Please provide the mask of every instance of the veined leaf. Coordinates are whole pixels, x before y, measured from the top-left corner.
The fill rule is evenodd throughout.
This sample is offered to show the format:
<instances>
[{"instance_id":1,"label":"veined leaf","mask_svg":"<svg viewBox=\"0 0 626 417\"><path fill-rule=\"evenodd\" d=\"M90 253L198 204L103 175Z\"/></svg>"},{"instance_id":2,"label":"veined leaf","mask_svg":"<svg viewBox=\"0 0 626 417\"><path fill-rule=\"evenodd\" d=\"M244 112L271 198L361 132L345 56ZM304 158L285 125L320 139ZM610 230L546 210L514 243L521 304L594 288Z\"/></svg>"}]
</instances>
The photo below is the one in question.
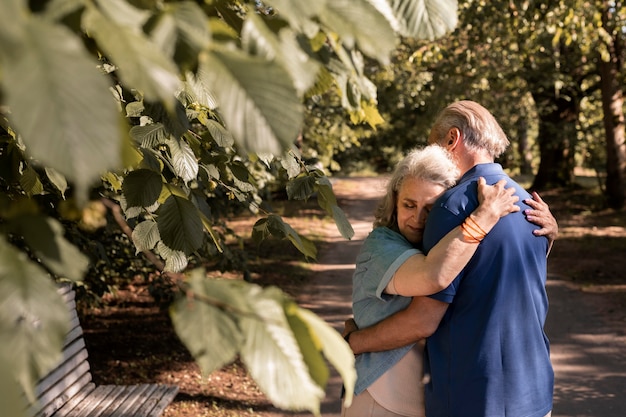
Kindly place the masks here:
<instances>
[{"instance_id":1,"label":"veined leaf","mask_svg":"<svg viewBox=\"0 0 626 417\"><path fill-rule=\"evenodd\" d=\"M192 102L200 104L202 106L212 110L216 109L218 106L217 100L211 91L209 86L204 85L203 80L208 78L201 74L204 71L210 70L210 68L204 68L200 67L198 70L198 77L189 71L185 75L186 82L184 84L184 91Z\"/></svg>"},{"instance_id":2,"label":"veined leaf","mask_svg":"<svg viewBox=\"0 0 626 417\"><path fill-rule=\"evenodd\" d=\"M187 183L195 179L198 174L198 164L194 152L187 143L183 139L177 140L170 138L167 142L171 155L173 169L175 174L181 178Z\"/></svg>"},{"instance_id":3,"label":"veined leaf","mask_svg":"<svg viewBox=\"0 0 626 417\"><path fill-rule=\"evenodd\" d=\"M390 54L396 46L396 36L388 20L366 0L335 0L326 2L320 20L338 34L348 50L353 49L357 46L367 55L376 59L383 64L388 63Z\"/></svg>"},{"instance_id":4,"label":"veined leaf","mask_svg":"<svg viewBox=\"0 0 626 417\"><path fill-rule=\"evenodd\" d=\"M151 148L157 146L157 145L166 143L167 139L167 133L162 123L152 123L141 126L133 126L130 130L130 134L133 139L143 147Z\"/></svg>"},{"instance_id":5,"label":"veined leaf","mask_svg":"<svg viewBox=\"0 0 626 417\"><path fill-rule=\"evenodd\" d=\"M24 191L29 196L38 195L43 194L44 191L42 183L37 172L31 167L28 165L22 174L19 179L20 185Z\"/></svg>"},{"instance_id":6,"label":"veined leaf","mask_svg":"<svg viewBox=\"0 0 626 417\"><path fill-rule=\"evenodd\" d=\"M150 17L151 13L147 10L143 10L135 7L129 2L125 0L96 0L99 7L107 17L119 25L132 28L139 32L143 26Z\"/></svg>"},{"instance_id":7,"label":"veined leaf","mask_svg":"<svg viewBox=\"0 0 626 417\"><path fill-rule=\"evenodd\" d=\"M292 179L287 183L286 188L287 195L290 200L305 200L309 198L315 192L316 188L316 184L317 180L314 176L307 175L303 175Z\"/></svg>"},{"instance_id":8,"label":"veined leaf","mask_svg":"<svg viewBox=\"0 0 626 417\"><path fill-rule=\"evenodd\" d=\"M160 240L160 236L156 222L151 220L146 220L136 225L132 233L132 239L136 248L136 254L145 251L149 251L153 249Z\"/></svg>"},{"instance_id":9,"label":"veined leaf","mask_svg":"<svg viewBox=\"0 0 626 417\"><path fill-rule=\"evenodd\" d=\"M224 147L231 147L234 143L231 133L227 130L218 122L212 119L208 119L203 123L206 127L212 138L219 146ZM213 178L219 178L219 176L215 177Z\"/></svg>"},{"instance_id":10,"label":"veined leaf","mask_svg":"<svg viewBox=\"0 0 626 417\"><path fill-rule=\"evenodd\" d=\"M286 318L283 307L284 295L277 288L269 288L264 290L257 286L248 286L247 300L259 317L252 317L244 316L240 318L241 327L245 337L245 343L241 351L241 357L250 373L261 389L276 406L292 410L308 410L319 416L319 404L324 395L324 390L312 379L297 342Z\"/></svg>"},{"instance_id":11,"label":"veined leaf","mask_svg":"<svg viewBox=\"0 0 626 417\"><path fill-rule=\"evenodd\" d=\"M245 22L242 31L242 40L243 48L253 54L262 56L269 60L276 59L288 72L299 95L301 95L314 84L320 64L312 59L306 54L298 43L295 32L288 28L282 28L277 35L266 26L262 19L254 14L250 14Z\"/></svg>"},{"instance_id":12,"label":"veined leaf","mask_svg":"<svg viewBox=\"0 0 626 417\"><path fill-rule=\"evenodd\" d=\"M164 272L181 272L187 267L188 263L188 259L186 254L181 251L173 250L165 245L162 241L158 241L155 252L162 257L165 261Z\"/></svg>"},{"instance_id":13,"label":"veined leaf","mask_svg":"<svg viewBox=\"0 0 626 417\"><path fill-rule=\"evenodd\" d=\"M451 31L457 26L457 14L458 4L457 0L367 0L371 3L386 17L396 31L402 35L408 37L414 37L432 40L442 36L447 32Z\"/></svg>"},{"instance_id":14,"label":"veined leaf","mask_svg":"<svg viewBox=\"0 0 626 417\"><path fill-rule=\"evenodd\" d=\"M148 207L154 204L160 196L163 186L161 175L158 173L148 169L139 169L130 172L125 178L122 187L123 192L126 202L127 207Z\"/></svg>"},{"instance_id":15,"label":"veined leaf","mask_svg":"<svg viewBox=\"0 0 626 417\"><path fill-rule=\"evenodd\" d=\"M330 374L329 369L322 354L322 344L318 337L304 320L300 317L299 312L300 309L294 301L285 299L283 303L286 318L298 344L311 377L319 387L326 388Z\"/></svg>"},{"instance_id":16,"label":"veined leaf","mask_svg":"<svg viewBox=\"0 0 626 417\"><path fill-rule=\"evenodd\" d=\"M165 201L158 210L157 222L162 241L166 245L171 249L183 252L188 255L192 253L202 245L204 236L203 233L203 226L198 212L196 208L188 199L175 195L170 195Z\"/></svg>"},{"instance_id":17,"label":"veined leaf","mask_svg":"<svg viewBox=\"0 0 626 417\"><path fill-rule=\"evenodd\" d=\"M39 19L25 19L23 35L18 44L0 42L0 56L10 60L11 65L3 65L2 88L11 111L10 117L27 147L27 153L46 166L50 166L62 173L75 184L79 200L85 200L87 188L105 172L120 167L121 133L117 109L109 91L109 82L97 69L97 63L88 55L79 39L62 26L57 26Z\"/></svg>"},{"instance_id":18,"label":"veined leaf","mask_svg":"<svg viewBox=\"0 0 626 417\"><path fill-rule=\"evenodd\" d=\"M260 153L281 154L296 138L303 122L303 109L299 98L288 74L278 63L247 55L240 51L223 49L215 50L201 55L199 76L202 77L202 83L210 88L218 99L221 113L227 127L233 134L236 140L245 150Z\"/></svg>"},{"instance_id":19,"label":"veined leaf","mask_svg":"<svg viewBox=\"0 0 626 417\"><path fill-rule=\"evenodd\" d=\"M242 306L240 290L225 281L214 280L206 278L202 269L191 271L189 279L191 286L190 296L179 298L170 309L170 313L176 332L195 359L199 365L204 375L208 375L215 370L233 361L243 343L243 337L237 323L236 316L224 306Z\"/></svg>"},{"instance_id":20,"label":"veined leaf","mask_svg":"<svg viewBox=\"0 0 626 417\"><path fill-rule=\"evenodd\" d=\"M286 170L289 179L295 178L301 171L301 167L299 162L297 158L290 152L285 152L280 160L281 166Z\"/></svg>"},{"instance_id":21,"label":"veined leaf","mask_svg":"<svg viewBox=\"0 0 626 417\"><path fill-rule=\"evenodd\" d=\"M0 343L0 356L5 364L9 364L9 368L1 373L10 375L19 381L23 389L32 400L34 395L33 391L36 381L52 368L60 358L64 340L69 326L68 312L65 304L57 292L55 285L44 270L0 237L0 339L4 342Z\"/></svg>"},{"instance_id":22,"label":"veined leaf","mask_svg":"<svg viewBox=\"0 0 626 417\"><path fill-rule=\"evenodd\" d=\"M169 3L168 5L173 16L179 33L180 40L190 47L196 53L205 48L211 40L211 36L207 22L208 18L202 9L195 3L191 1L184 1L176 3Z\"/></svg>"},{"instance_id":23,"label":"veined leaf","mask_svg":"<svg viewBox=\"0 0 626 417\"><path fill-rule=\"evenodd\" d=\"M319 25L315 21L315 17L319 16L326 2L324 1L302 1L280 0L269 0L265 2L278 11L280 17L288 21L291 26L305 34L310 38L314 37L319 30Z\"/></svg>"},{"instance_id":24,"label":"veined leaf","mask_svg":"<svg viewBox=\"0 0 626 417\"><path fill-rule=\"evenodd\" d=\"M310 311L299 307L295 311L295 315L306 323L310 332L318 342L326 358L340 374L345 388L346 395L344 401L345 405L349 406L351 402L357 375L354 365L355 361L353 352L338 332L319 317Z\"/></svg>"},{"instance_id":25,"label":"veined leaf","mask_svg":"<svg viewBox=\"0 0 626 417\"><path fill-rule=\"evenodd\" d=\"M118 68L120 75L126 86L140 90L147 99L155 102L160 100L173 114L174 108L175 96L181 85L176 65L168 58L143 34L129 27L120 25L108 19L93 6L88 6L84 12L82 22L85 29L96 41L101 48Z\"/></svg>"}]
</instances>

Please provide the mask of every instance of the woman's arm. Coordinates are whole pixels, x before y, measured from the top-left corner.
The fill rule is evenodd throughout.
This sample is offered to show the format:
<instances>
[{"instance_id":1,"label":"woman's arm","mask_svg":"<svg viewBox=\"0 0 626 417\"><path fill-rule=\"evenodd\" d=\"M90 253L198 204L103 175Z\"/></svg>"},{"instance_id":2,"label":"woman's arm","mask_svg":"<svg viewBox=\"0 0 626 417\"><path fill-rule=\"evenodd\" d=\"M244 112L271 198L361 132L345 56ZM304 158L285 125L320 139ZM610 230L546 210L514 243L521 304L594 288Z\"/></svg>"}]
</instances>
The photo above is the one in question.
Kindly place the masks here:
<instances>
[{"instance_id":1,"label":"woman's arm","mask_svg":"<svg viewBox=\"0 0 626 417\"><path fill-rule=\"evenodd\" d=\"M400 266L386 288L384 292L406 296L417 296L433 294L446 288L467 264L475 252L480 241L495 225L500 217L521 210L515 203L520 200L514 193L514 188L505 188L506 181L502 180L492 186L488 186L484 178L480 178L478 182L478 192L479 206L468 217L462 225L455 228L440 240L426 256L422 254L413 255Z\"/></svg>"}]
</instances>

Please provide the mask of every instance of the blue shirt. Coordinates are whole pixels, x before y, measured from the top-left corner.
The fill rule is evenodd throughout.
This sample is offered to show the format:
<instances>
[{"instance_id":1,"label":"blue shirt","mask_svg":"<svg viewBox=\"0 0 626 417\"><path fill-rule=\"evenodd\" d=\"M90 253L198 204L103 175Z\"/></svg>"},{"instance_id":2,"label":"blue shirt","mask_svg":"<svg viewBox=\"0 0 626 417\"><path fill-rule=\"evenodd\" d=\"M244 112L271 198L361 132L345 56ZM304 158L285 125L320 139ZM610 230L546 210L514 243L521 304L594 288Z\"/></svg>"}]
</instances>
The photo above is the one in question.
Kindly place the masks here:
<instances>
[{"instance_id":1,"label":"blue shirt","mask_svg":"<svg viewBox=\"0 0 626 417\"><path fill-rule=\"evenodd\" d=\"M450 304L437 330L427 341L425 355L425 372L431 373L431 381L425 387L426 413L428 417L544 417L552 408L554 374L549 355L549 342L543 330L548 307L545 285L547 273L547 238L533 236L532 230L538 227L526 221L522 211L504 216L487 235L466 267L449 287L431 297ZM477 180L482 175L490 185L505 178L509 186L515 187L523 211L527 207L520 201L531 197L524 189L507 176L499 164L481 164L468 171L455 186L439 198L429 215L424 236L424 249L429 250L449 231L460 224L477 206Z\"/></svg>"},{"instance_id":2,"label":"blue shirt","mask_svg":"<svg viewBox=\"0 0 626 417\"><path fill-rule=\"evenodd\" d=\"M396 312L406 308L413 298L384 294L382 293L397 270L404 262L409 257L420 252L399 233L385 227L376 227L365 240L356 261L356 267L353 277L353 313L355 322L359 328L369 327ZM374 352L364 353L356 356L357 381L355 387L355 394L358 395L368 387L395 364L410 350L413 345L409 345L401 348L380 352Z\"/></svg>"}]
</instances>

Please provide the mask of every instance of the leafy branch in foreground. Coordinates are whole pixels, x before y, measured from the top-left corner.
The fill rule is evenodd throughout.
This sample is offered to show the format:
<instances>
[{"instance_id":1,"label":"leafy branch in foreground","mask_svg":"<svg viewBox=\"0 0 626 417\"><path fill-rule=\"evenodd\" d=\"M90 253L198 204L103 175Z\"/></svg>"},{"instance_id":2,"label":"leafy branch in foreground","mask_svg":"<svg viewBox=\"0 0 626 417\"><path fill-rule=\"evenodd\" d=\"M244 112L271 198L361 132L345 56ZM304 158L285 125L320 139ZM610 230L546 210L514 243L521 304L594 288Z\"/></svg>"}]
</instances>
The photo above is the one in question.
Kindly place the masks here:
<instances>
[{"instance_id":1,"label":"leafy branch in foreground","mask_svg":"<svg viewBox=\"0 0 626 417\"><path fill-rule=\"evenodd\" d=\"M66 320L53 280L81 281L90 261L69 239L86 242L87 211L102 202L119 204L138 252L156 253L169 273L182 273L180 296L170 308L178 334L207 373L239 354L270 400L283 408L310 410L318 415L328 371L322 356L338 369L350 394L355 377L349 349L333 329L274 288L265 289L243 282L211 280L203 270L188 271L188 259L202 252L214 259L228 258L225 242L229 232L226 216L236 210L264 211L263 195L268 185L283 177L290 198L306 200L316 194L319 205L335 220L342 236L349 239L354 232L335 199L330 182L321 171L305 165L294 143L302 128L305 98L333 89L353 122L375 125L382 121L376 109L376 91L363 72L363 53L385 64L399 34L407 36L439 36L456 24L456 1L415 0L391 1L348 0L295 2L280 0L146 1L114 0L4 0L0 5L0 132L0 336L6 342L0 349L0 361L8 370L0 375L0 386L14 386L17 379L26 394L59 356ZM254 228L255 237L274 235L291 240L308 258L316 257L312 244L269 210ZM13 411L21 408L21 399L9 390L1 390L0 401ZM225 345L222 352L206 334L219 334ZM231 308L211 304L218 293Z\"/></svg>"}]
</instances>

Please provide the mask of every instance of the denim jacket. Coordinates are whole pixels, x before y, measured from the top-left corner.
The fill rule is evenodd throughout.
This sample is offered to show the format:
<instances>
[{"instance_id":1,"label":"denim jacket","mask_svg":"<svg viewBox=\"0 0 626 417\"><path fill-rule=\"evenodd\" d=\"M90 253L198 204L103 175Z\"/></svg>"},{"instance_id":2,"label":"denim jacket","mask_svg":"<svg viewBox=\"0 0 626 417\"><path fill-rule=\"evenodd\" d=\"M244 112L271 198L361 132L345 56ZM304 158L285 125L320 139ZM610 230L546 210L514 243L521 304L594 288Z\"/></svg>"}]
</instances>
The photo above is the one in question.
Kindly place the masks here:
<instances>
[{"instance_id":1,"label":"denim jacket","mask_svg":"<svg viewBox=\"0 0 626 417\"><path fill-rule=\"evenodd\" d=\"M364 242L356 261L356 267L353 277L353 312L355 321L359 328L371 326L396 312L406 308L413 298L394 295L382 294L385 288L399 267L411 256L421 252L417 249L399 233L386 227L377 227L369 235ZM388 351L364 353L356 356L357 381L355 388L356 396L362 392L395 364L411 349L413 345L409 345Z\"/></svg>"}]
</instances>

